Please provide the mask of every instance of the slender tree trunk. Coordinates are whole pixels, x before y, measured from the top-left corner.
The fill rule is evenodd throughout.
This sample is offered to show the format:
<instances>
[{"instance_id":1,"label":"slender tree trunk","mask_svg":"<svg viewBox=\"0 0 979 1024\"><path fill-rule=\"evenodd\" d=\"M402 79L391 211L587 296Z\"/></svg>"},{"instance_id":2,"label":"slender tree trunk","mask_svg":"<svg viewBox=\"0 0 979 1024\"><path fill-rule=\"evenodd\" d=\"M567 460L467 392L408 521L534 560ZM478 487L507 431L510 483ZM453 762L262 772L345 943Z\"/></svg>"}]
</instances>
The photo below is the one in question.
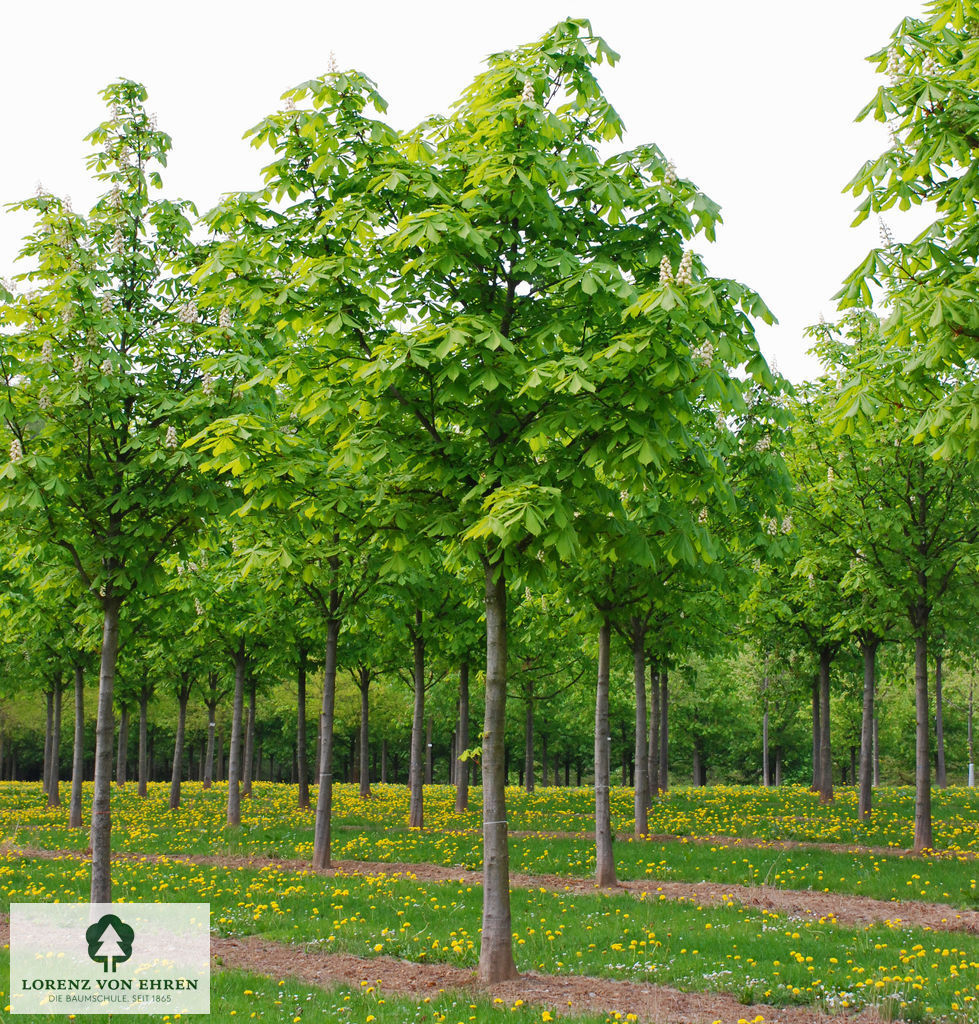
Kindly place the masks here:
<instances>
[{"instance_id":1,"label":"slender tree trunk","mask_svg":"<svg viewBox=\"0 0 979 1024\"><path fill-rule=\"evenodd\" d=\"M216 724L216 699L212 696L206 702L208 717L206 749L202 789L206 790L211 788L213 783L215 766ZM214 693L214 679L212 674L209 692Z\"/></svg>"},{"instance_id":2,"label":"slender tree trunk","mask_svg":"<svg viewBox=\"0 0 979 1024\"><path fill-rule=\"evenodd\" d=\"M535 787L534 765L535 761L534 681L532 676L527 676L527 695L525 711L525 734L524 773L525 791L533 794Z\"/></svg>"},{"instance_id":3,"label":"slender tree trunk","mask_svg":"<svg viewBox=\"0 0 979 1024\"><path fill-rule=\"evenodd\" d=\"M775 752L775 786L779 788L782 784L783 765L782 756L782 752L780 747L776 747Z\"/></svg>"},{"instance_id":4,"label":"slender tree trunk","mask_svg":"<svg viewBox=\"0 0 979 1024\"><path fill-rule=\"evenodd\" d=\"M647 701L645 681L646 660L645 655L645 644L646 628L640 619L634 617L631 622L633 647L635 706L635 755L634 830L636 835L641 836L648 834L648 808L650 803L647 722Z\"/></svg>"},{"instance_id":5,"label":"slender tree trunk","mask_svg":"<svg viewBox=\"0 0 979 1024\"><path fill-rule=\"evenodd\" d=\"M120 710L120 715L117 745L116 770L116 783L119 788L124 788L127 780L128 739L129 725L129 706L123 705Z\"/></svg>"},{"instance_id":6,"label":"slender tree trunk","mask_svg":"<svg viewBox=\"0 0 979 1024\"><path fill-rule=\"evenodd\" d=\"M872 767L876 669L876 656L879 640L875 637L868 637L861 642L864 676L860 752L858 814L863 821L870 818L872 807Z\"/></svg>"},{"instance_id":7,"label":"slender tree trunk","mask_svg":"<svg viewBox=\"0 0 979 1024\"><path fill-rule=\"evenodd\" d=\"M879 738L879 716L876 710L876 700L875 703L875 712L873 718L873 785L875 788L880 786L880 761Z\"/></svg>"},{"instance_id":8,"label":"slender tree trunk","mask_svg":"<svg viewBox=\"0 0 979 1024\"><path fill-rule=\"evenodd\" d=\"M812 691L812 778L811 789L815 792L819 792L821 786L820 747L821 728L820 719L819 674L817 673L813 676Z\"/></svg>"},{"instance_id":9,"label":"slender tree trunk","mask_svg":"<svg viewBox=\"0 0 979 1024\"><path fill-rule=\"evenodd\" d=\"M118 636L121 601L115 597L105 597L103 601L103 628L100 665L91 833L92 867L90 903L111 903L111 814L110 807L114 729L112 702L114 679L118 650Z\"/></svg>"},{"instance_id":10,"label":"slender tree trunk","mask_svg":"<svg viewBox=\"0 0 979 1024\"><path fill-rule=\"evenodd\" d=\"M330 617L327 621L327 636L324 671L324 681L319 728L320 735L318 773L318 788L314 832L314 846L312 866L316 869L323 870L331 865L332 763L338 639L340 623L336 617ZM339 598L335 591L331 593L330 606L331 613L335 615L339 602Z\"/></svg>"},{"instance_id":11,"label":"slender tree trunk","mask_svg":"<svg viewBox=\"0 0 979 1024\"><path fill-rule=\"evenodd\" d=\"M147 743L148 715L148 703L151 693L150 685L145 680L141 687L139 701L138 755L138 796L146 799L148 782Z\"/></svg>"},{"instance_id":12,"label":"slender tree trunk","mask_svg":"<svg viewBox=\"0 0 979 1024\"><path fill-rule=\"evenodd\" d=\"M256 706L256 682L252 677L249 681L249 700L246 719L243 760L242 767L242 797L250 797L252 793L252 785L254 770L255 728Z\"/></svg>"},{"instance_id":13,"label":"slender tree trunk","mask_svg":"<svg viewBox=\"0 0 979 1024\"><path fill-rule=\"evenodd\" d=\"M463 661L460 667L458 704L459 710L457 741L457 757L455 811L461 813L468 809L469 797L469 761L458 758L458 754L469 749L469 661Z\"/></svg>"},{"instance_id":14,"label":"slender tree trunk","mask_svg":"<svg viewBox=\"0 0 979 1024\"><path fill-rule=\"evenodd\" d=\"M54 682L50 681L45 693L46 707L44 754L42 773L42 783L43 791L46 796L50 794L51 786L51 777L54 712Z\"/></svg>"},{"instance_id":15,"label":"slender tree trunk","mask_svg":"<svg viewBox=\"0 0 979 1024\"><path fill-rule=\"evenodd\" d=\"M381 756L380 779L381 783L386 784L388 781L388 744L386 739L383 739L381 746Z\"/></svg>"},{"instance_id":16,"label":"slender tree trunk","mask_svg":"<svg viewBox=\"0 0 979 1024\"><path fill-rule=\"evenodd\" d=\"M306 716L307 661L305 649L300 648L297 676L297 752L298 808L303 809L310 807L307 754Z\"/></svg>"},{"instance_id":17,"label":"slender tree trunk","mask_svg":"<svg viewBox=\"0 0 979 1024\"><path fill-rule=\"evenodd\" d=\"M425 657L424 640L421 634L422 612L419 608L415 611L415 627L412 633L413 655L413 692L414 696L410 756L410 764L409 787L410 791L409 828L422 828L424 821L424 795L423 791L424 769L424 753L423 749L424 737L425 691Z\"/></svg>"},{"instance_id":18,"label":"slender tree trunk","mask_svg":"<svg viewBox=\"0 0 979 1024\"><path fill-rule=\"evenodd\" d=\"M692 749L692 785L698 787L702 785L701 776L702 771L701 752L701 742L700 737L695 735L693 738Z\"/></svg>"},{"instance_id":19,"label":"slender tree trunk","mask_svg":"<svg viewBox=\"0 0 979 1024\"><path fill-rule=\"evenodd\" d=\"M360 709L360 777L359 795L362 799L370 796L369 737L369 688L371 680L371 670L363 667L359 671Z\"/></svg>"},{"instance_id":20,"label":"slender tree trunk","mask_svg":"<svg viewBox=\"0 0 979 1024\"><path fill-rule=\"evenodd\" d=\"M660 672L660 705L659 710L660 714L659 747L659 783L661 793L667 793L669 786L668 778L669 764L668 693L668 671L664 666Z\"/></svg>"},{"instance_id":21,"label":"slender tree trunk","mask_svg":"<svg viewBox=\"0 0 979 1024\"><path fill-rule=\"evenodd\" d=\"M228 783L227 824L233 827L241 826L241 795L242 727L246 662L245 641L243 636L234 655L234 690L230 746L228 760Z\"/></svg>"},{"instance_id":22,"label":"slender tree trunk","mask_svg":"<svg viewBox=\"0 0 979 1024\"><path fill-rule=\"evenodd\" d=\"M652 802L652 796L661 794L661 784L659 771L660 763L660 737L659 733L660 723L658 670L655 663L650 663L650 708L649 741L647 755L649 777L650 807Z\"/></svg>"},{"instance_id":23,"label":"slender tree trunk","mask_svg":"<svg viewBox=\"0 0 979 1024\"><path fill-rule=\"evenodd\" d=\"M517 973L513 957L505 789L505 722L507 643L506 585L502 558L497 562L484 559L486 640L485 704L482 756L483 821L483 908L478 976L481 984L492 984L516 977Z\"/></svg>"},{"instance_id":24,"label":"slender tree trunk","mask_svg":"<svg viewBox=\"0 0 979 1024\"><path fill-rule=\"evenodd\" d=\"M973 728L973 709L974 681L970 678L968 706L967 731L968 759L968 775L967 779L969 788L974 788L975 784L974 763ZM976 671L973 665L973 676Z\"/></svg>"},{"instance_id":25,"label":"slender tree trunk","mask_svg":"<svg viewBox=\"0 0 979 1024\"><path fill-rule=\"evenodd\" d=\"M548 778L547 774L548 764L548 752L547 733L542 731L541 734L541 768L540 783L542 788L546 788L548 784Z\"/></svg>"},{"instance_id":26,"label":"slender tree trunk","mask_svg":"<svg viewBox=\"0 0 979 1024\"><path fill-rule=\"evenodd\" d=\"M69 812L69 827L82 827L82 786L84 771L84 679L82 666L77 663L74 667L74 724L72 774L72 781Z\"/></svg>"},{"instance_id":27,"label":"slender tree trunk","mask_svg":"<svg viewBox=\"0 0 979 1024\"><path fill-rule=\"evenodd\" d=\"M174 747L169 803L169 809L174 810L180 807L181 785L185 736L186 711L191 688L185 676L177 692L178 700L178 719Z\"/></svg>"},{"instance_id":28,"label":"slender tree trunk","mask_svg":"<svg viewBox=\"0 0 979 1024\"><path fill-rule=\"evenodd\" d=\"M47 807L57 807L61 805L60 790L60 751L62 708L62 678L60 672L55 681L51 747L51 757Z\"/></svg>"},{"instance_id":29,"label":"slender tree trunk","mask_svg":"<svg viewBox=\"0 0 979 1024\"><path fill-rule=\"evenodd\" d=\"M935 678L936 712L935 720L936 736L936 784L941 789L947 788L946 764L944 736L944 718L942 684L943 656L940 651L935 657ZM56 776L53 782L56 786Z\"/></svg>"},{"instance_id":30,"label":"slender tree trunk","mask_svg":"<svg viewBox=\"0 0 979 1024\"><path fill-rule=\"evenodd\" d=\"M823 647L819 653L820 726L820 735L819 756L821 780L819 794L821 803L828 803L834 800L832 772L832 760L830 726L830 668L833 655L829 648Z\"/></svg>"},{"instance_id":31,"label":"slender tree trunk","mask_svg":"<svg viewBox=\"0 0 979 1024\"><path fill-rule=\"evenodd\" d=\"M767 789L771 784L771 779L769 749L769 717L768 696L769 680L767 667L768 659L766 655L762 689L763 706L762 737L763 749L762 754L763 784Z\"/></svg>"},{"instance_id":32,"label":"slender tree trunk","mask_svg":"<svg viewBox=\"0 0 979 1024\"><path fill-rule=\"evenodd\" d=\"M930 727L930 712L928 695L927 652L927 611L919 606L916 625L915 650L916 749L916 764L915 779L916 785L914 843L913 852L918 855L924 850L933 848L931 804Z\"/></svg>"},{"instance_id":33,"label":"slender tree trunk","mask_svg":"<svg viewBox=\"0 0 979 1024\"><path fill-rule=\"evenodd\" d=\"M425 770L425 785L432 785L433 779L433 725L431 715L428 715L426 722L426 732L425 755L426 759Z\"/></svg>"},{"instance_id":34,"label":"slender tree trunk","mask_svg":"<svg viewBox=\"0 0 979 1024\"><path fill-rule=\"evenodd\" d=\"M599 640L595 722L595 821L596 843L596 882L601 887L614 887L617 883L613 851L610 811L609 689L611 628L607 616L603 621L599 631Z\"/></svg>"}]
</instances>

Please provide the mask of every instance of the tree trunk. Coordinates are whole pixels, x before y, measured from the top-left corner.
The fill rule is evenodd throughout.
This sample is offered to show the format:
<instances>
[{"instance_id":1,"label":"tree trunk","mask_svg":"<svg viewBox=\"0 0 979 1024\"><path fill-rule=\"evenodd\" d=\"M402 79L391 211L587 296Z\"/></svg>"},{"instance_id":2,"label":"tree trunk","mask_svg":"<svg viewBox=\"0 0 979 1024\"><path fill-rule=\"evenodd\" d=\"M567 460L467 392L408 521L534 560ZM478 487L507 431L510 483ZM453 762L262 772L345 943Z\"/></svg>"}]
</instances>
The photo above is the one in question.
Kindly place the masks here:
<instances>
[{"instance_id":1,"label":"tree trunk","mask_svg":"<svg viewBox=\"0 0 979 1024\"><path fill-rule=\"evenodd\" d=\"M312 866L316 869L323 870L331 865L332 766L337 657L337 652L340 623L336 617L330 617L327 621L327 634L324 671L324 681L319 728L320 734L318 774L318 789L314 831L314 846ZM331 613L335 615L340 600L335 591L331 593L330 606Z\"/></svg>"},{"instance_id":2,"label":"tree trunk","mask_svg":"<svg viewBox=\"0 0 979 1024\"><path fill-rule=\"evenodd\" d=\"M532 676L528 676L526 687L525 730L524 775L525 789L527 793L533 793L535 788L534 764L535 760L534 709L534 681Z\"/></svg>"},{"instance_id":3,"label":"tree trunk","mask_svg":"<svg viewBox=\"0 0 979 1024\"><path fill-rule=\"evenodd\" d=\"M463 661L460 667L458 707L459 711L457 741L457 755L469 749L469 661ZM469 761L458 758L456 772L456 786L455 809L456 813L462 813L468 809L469 797Z\"/></svg>"},{"instance_id":4,"label":"tree trunk","mask_svg":"<svg viewBox=\"0 0 979 1024\"><path fill-rule=\"evenodd\" d=\"M782 784L783 764L781 747L776 747L775 752L775 786L779 788Z\"/></svg>"},{"instance_id":5,"label":"tree trunk","mask_svg":"<svg viewBox=\"0 0 979 1024\"><path fill-rule=\"evenodd\" d=\"M660 745L660 721L658 671L655 663L650 663L650 710L649 739L647 755L649 778L650 807L652 802L652 796L661 793L661 784L659 771L660 763L659 749Z\"/></svg>"},{"instance_id":6,"label":"tree trunk","mask_svg":"<svg viewBox=\"0 0 979 1024\"><path fill-rule=\"evenodd\" d=\"M386 739L383 739L381 745L380 778L382 784L388 783L388 744Z\"/></svg>"},{"instance_id":7,"label":"tree trunk","mask_svg":"<svg viewBox=\"0 0 979 1024\"><path fill-rule=\"evenodd\" d=\"M297 675L297 748L296 764L298 788L298 808L306 809L310 806L307 753L306 716L307 658L305 649L300 648Z\"/></svg>"},{"instance_id":8,"label":"tree trunk","mask_svg":"<svg viewBox=\"0 0 979 1024\"><path fill-rule=\"evenodd\" d=\"M813 677L812 690L812 775L811 790L819 793L822 779L820 764L820 739L821 735L820 718L819 675L817 672Z\"/></svg>"},{"instance_id":9,"label":"tree trunk","mask_svg":"<svg viewBox=\"0 0 979 1024\"><path fill-rule=\"evenodd\" d=\"M611 628L607 616L603 621L599 631L598 668L597 677L595 723L595 821L596 843L596 882L601 887L614 887L617 883L612 843L610 808L609 689Z\"/></svg>"},{"instance_id":10,"label":"tree trunk","mask_svg":"<svg viewBox=\"0 0 979 1024\"><path fill-rule=\"evenodd\" d=\"M145 680L141 687L139 701L138 761L138 796L146 799L148 780L147 745L148 711L148 703L151 693L151 686Z\"/></svg>"},{"instance_id":11,"label":"tree trunk","mask_svg":"<svg viewBox=\"0 0 979 1024\"><path fill-rule=\"evenodd\" d=\"M209 677L209 696L206 702L208 716L207 735L204 770L203 776L202 789L206 790L211 788L214 779L215 763L216 728L216 707L217 703L215 674L211 673Z\"/></svg>"},{"instance_id":12,"label":"tree trunk","mask_svg":"<svg viewBox=\"0 0 979 1024\"><path fill-rule=\"evenodd\" d=\"M424 753L425 673L425 655L424 640L421 634L422 612L419 608L415 611L415 626L412 632L413 660L413 712L411 737L409 787L410 791L409 820L409 828L422 828L424 821L424 796L423 791L424 769Z\"/></svg>"},{"instance_id":13,"label":"tree trunk","mask_svg":"<svg viewBox=\"0 0 979 1024\"><path fill-rule=\"evenodd\" d=\"M548 784L547 770L548 766L548 754L547 733L542 731L541 734L541 766L540 785L545 789Z\"/></svg>"},{"instance_id":14,"label":"tree trunk","mask_svg":"<svg viewBox=\"0 0 979 1024\"><path fill-rule=\"evenodd\" d=\"M648 809L650 801L647 723L647 701L645 681L646 660L645 655L645 626L639 619L634 617L631 622L633 647L635 706L635 754L634 831L637 836L645 836L648 832Z\"/></svg>"},{"instance_id":15,"label":"tree trunk","mask_svg":"<svg viewBox=\"0 0 979 1024\"><path fill-rule=\"evenodd\" d=\"M941 789L947 788L946 764L945 754L942 682L943 656L940 651L935 657L935 678L936 712L935 720L936 736L936 784ZM57 737L57 721L54 733ZM54 785L58 785L54 776Z\"/></svg>"},{"instance_id":16,"label":"tree trunk","mask_svg":"<svg viewBox=\"0 0 979 1024\"><path fill-rule=\"evenodd\" d=\"M47 807L57 807L61 805L60 790L60 751L62 708L62 679L60 673L55 681L51 749L51 756Z\"/></svg>"},{"instance_id":17,"label":"tree trunk","mask_svg":"<svg viewBox=\"0 0 979 1024\"><path fill-rule=\"evenodd\" d=\"M766 655L762 687L763 707L764 707L762 725L762 749L763 786L767 788L771 785L771 779L769 749L769 717L768 696L769 680L767 667L768 660Z\"/></svg>"},{"instance_id":18,"label":"tree trunk","mask_svg":"<svg viewBox=\"0 0 979 1024\"><path fill-rule=\"evenodd\" d=\"M173 810L179 808L181 795L181 784L185 735L186 713L191 687L185 675L177 692L178 700L178 720L175 738L169 801L169 808Z\"/></svg>"},{"instance_id":19,"label":"tree trunk","mask_svg":"<svg viewBox=\"0 0 979 1024\"><path fill-rule=\"evenodd\" d=\"M875 710L873 718L873 785L875 788L880 786L880 762L879 739L879 716L876 710L876 700L875 703Z\"/></svg>"},{"instance_id":20,"label":"tree trunk","mask_svg":"<svg viewBox=\"0 0 979 1024\"><path fill-rule=\"evenodd\" d=\"M127 780L128 741L129 723L129 706L123 705L120 710L120 716L117 746L116 769L116 785L120 788L124 788Z\"/></svg>"},{"instance_id":21,"label":"tree trunk","mask_svg":"<svg viewBox=\"0 0 979 1024\"><path fill-rule=\"evenodd\" d=\"M227 824L233 827L240 826L241 820L240 794L242 749L242 726L246 662L245 641L243 636L234 655L234 690L230 746L228 758L228 783Z\"/></svg>"},{"instance_id":22,"label":"tree trunk","mask_svg":"<svg viewBox=\"0 0 979 1024\"><path fill-rule=\"evenodd\" d=\"M506 585L502 558L496 562L484 559L486 640L485 704L482 765L483 811L483 905L478 978L483 985L493 984L516 977L517 973L513 957L505 789L505 722L507 643Z\"/></svg>"},{"instance_id":23,"label":"tree trunk","mask_svg":"<svg viewBox=\"0 0 979 1024\"><path fill-rule=\"evenodd\" d=\"M872 766L876 668L876 656L879 640L874 636L861 641L864 675L860 751L858 816L863 820L871 818L873 771Z\"/></svg>"},{"instance_id":24,"label":"tree trunk","mask_svg":"<svg viewBox=\"0 0 979 1024\"><path fill-rule=\"evenodd\" d=\"M426 759L425 770L425 785L432 785L433 779L433 726L431 714L426 719L426 732L425 755Z\"/></svg>"},{"instance_id":25,"label":"tree trunk","mask_svg":"<svg viewBox=\"0 0 979 1024\"><path fill-rule=\"evenodd\" d=\"M50 794L51 782L52 748L54 712L54 682L51 680L45 692L46 705L45 734L42 775L42 781L43 791L46 796Z\"/></svg>"},{"instance_id":26,"label":"tree trunk","mask_svg":"<svg viewBox=\"0 0 979 1024\"><path fill-rule=\"evenodd\" d=\"M930 743L930 712L928 696L927 653L927 613L919 609L920 616L916 624L915 653L916 750L916 761L915 780L916 785L914 841L913 852L918 855L924 850L933 848L931 805L931 778L929 749Z\"/></svg>"},{"instance_id":27,"label":"tree trunk","mask_svg":"<svg viewBox=\"0 0 979 1024\"><path fill-rule=\"evenodd\" d=\"M91 833L92 865L90 903L111 903L111 814L110 807L114 729L113 714L113 688L118 649L118 635L121 600L115 597L105 597L103 601L103 630L100 663Z\"/></svg>"},{"instance_id":28,"label":"tree trunk","mask_svg":"<svg viewBox=\"0 0 979 1024\"><path fill-rule=\"evenodd\" d=\"M829 648L823 646L819 653L820 728L819 758L821 781L819 793L821 803L828 803L834 801L832 770L832 760L830 726L830 670L833 654Z\"/></svg>"},{"instance_id":29,"label":"tree trunk","mask_svg":"<svg viewBox=\"0 0 979 1024\"><path fill-rule=\"evenodd\" d=\"M973 725L973 709L974 681L970 678L968 706L967 729L968 763L968 775L967 780L969 788L974 788L975 783L974 766ZM973 666L973 675L976 670Z\"/></svg>"},{"instance_id":30,"label":"tree trunk","mask_svg":"<svg viewBox=\"0 0 979 1024\"><path fill-rule=\"evenodd\" d=\"M69 827L82 827L82 785L84 770L84 681L82 666L77 663L74 667L74 724L72 774L72 782L69 813Z\"/></svg>"},{"instance_id":31,"label":"tree trunk","mask_svg":"<svg viewBox=\"0 0 979 1024\"><path fill-rule=\"evenodd\" d=\"M660 673L660 694L659 779L660 791L665 794L668 790L669 750L668 708L668 671L664 666Z\"/></svg>"},{"instance_id":32,"label":"tree trunk","mask_svg":"<svg viewBox=\"0 0 979 1024\"><path fill-rule=\"evenodd\" d=\"M252 793L252 786L254 771L255 728L256 708L256 682L252 677L249 681L249 701L246 720L244 750L242 770L242 797L250 797Z\"/></svg>"},{"instance_id":33,"label":"tree trunk","mask_svg":"<svg viewBox=\"0 0 979 1024\"><path fill-rule=\"evenodd\" d=\"M369 688L371 680L371 670L362 666L359 670L360 707L360 777L359 794L362 799L370 796L369 739Z\"/></svg>"}]
</instances>

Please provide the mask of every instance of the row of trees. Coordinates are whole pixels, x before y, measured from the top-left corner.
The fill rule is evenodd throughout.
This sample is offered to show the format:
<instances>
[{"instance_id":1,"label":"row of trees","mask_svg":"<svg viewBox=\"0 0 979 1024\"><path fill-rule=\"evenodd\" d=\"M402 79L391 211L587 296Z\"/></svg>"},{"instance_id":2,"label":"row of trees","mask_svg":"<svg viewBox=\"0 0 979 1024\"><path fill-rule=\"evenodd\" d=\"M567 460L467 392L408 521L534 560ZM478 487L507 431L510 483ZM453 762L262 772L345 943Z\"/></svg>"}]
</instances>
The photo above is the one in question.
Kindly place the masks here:
<instances>
[{"instance_id":1,"label":"row of trees","mask_svg":"<svg viewBox=\"0 0 979 1024\"><path fill-rule=\"evenodd\" d=\"M622 633L632 654L636 830L642 834L666 745L670 670L751 630L771 664L811 654L820 673L813 708L816 786L831 800L830 674L834 656L856 641L868 659L865 707L873 720L873 658L882 640L915 644L918 747L916 849L930 846L927 643L936 628L962 653L972 639L954 623L975 595L975 427L957 404L974 384L975 360L921 290L915 251L888 244L848 282L843 303L865 302L877 280L896 312L884 324L865 308L819 331L827 375L796 395L764 364L750 319L772 315L744 284L711 276L690 242L713 237L719 210L651 144L606 156L622 129L592 70L615 55L584 21L565 20L535 43L494 56L448 114L399 133L383 120L384 101L366 76L337 70L296 87L250 134L271 156L259 190L230 196L204 217L208 241L193 241L191 203L154 198L170 142L145 112L143 87L125 80L105 90L111 116L92 133L92 168L107 190L86 216L45 191L19 205L37 218L23 253L34 265L3 292L3 414L11 436L2 497L10 618L58 635L59 664L80 678L83 651L100 654L92 824L92 900L109 901L110 786L114 744L113 695L122 621L132 633L133 658L168 670L179 707L173 764L180 766L189 695L217 651L231 669L228 823L240 821L240 782L252 759L244 710L260 637L296 665L301 691L310 660L323 663L313 866L328 865L338 669L358 681L363 706L394 642L412 686L409 824L423 825L425 695L448 665L459 676L458 748L479 754L483 793L484 893L480 977L487 982L513 975L504 787L507 692L514 679L549 693L596 675L593 767L599 884L615 883L608 798L612 635ZM921 98L941 72L908 72L909 56L882 105L925 148ZM932 40L946 68L970 28L914 26L899 39ZM857 181L876 209L895 202L893 178L870 165ZM467 693L470 671L482 677L482 734L470 737Z\"/></svg>"}]
</instances>

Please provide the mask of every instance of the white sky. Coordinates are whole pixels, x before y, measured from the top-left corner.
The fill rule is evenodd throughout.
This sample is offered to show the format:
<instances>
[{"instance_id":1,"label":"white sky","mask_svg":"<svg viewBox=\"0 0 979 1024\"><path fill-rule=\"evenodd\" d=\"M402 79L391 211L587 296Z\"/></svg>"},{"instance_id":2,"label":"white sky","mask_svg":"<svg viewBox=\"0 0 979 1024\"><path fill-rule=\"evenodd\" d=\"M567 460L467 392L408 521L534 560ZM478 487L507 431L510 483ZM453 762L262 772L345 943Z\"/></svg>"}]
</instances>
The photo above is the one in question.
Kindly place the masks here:
<instances>
[{"instance_id":1,"label":"white sky","mask_svg":"<svg viewBox=\"0 0 979 1024\"><path fill-rule=\"evenodd\" d=\"M377 81L394 125L405 128L429 113L442 112L476 73L485 54L530 41L568 14L586 17L623 59L599 75L607 94L627 123L626 147L651 140L723 208L724 222L716 245L697 244L713 273L738 278L760 291L781 322L776 328L758 327L764 350L792 380L817 371L802 334L805 326L833 313L832 294L879 236L875 220L850 230L855 200L840 191L864 161L886 146L886 130L871 120L856 126L852 119L883 81L862 58L882 47L903 16L920 14L921 0L825 0L818 5L772 0L609 0L569 11L566 0L500 0L478 4L442 0L335 2L328 0L172 0L158 5L132 0L55 0L35 5L5 0L0 17L0 93L4 98L0 204L32 194L38 180L85 210L96 194L84 168L85 134L105 116L97 91L116 77L137 78L149 89L149 108L175 140L164 192L193 200L205 211L222 192L257 187L262 155L241 141L241 133L274 108L285 88L325 71L332 48L341 68L358 67ZM8 275L27 223L5 211L0 214L0 274ZM889 225L901 237L901 223Z\"/></svg>"}]
</instances>

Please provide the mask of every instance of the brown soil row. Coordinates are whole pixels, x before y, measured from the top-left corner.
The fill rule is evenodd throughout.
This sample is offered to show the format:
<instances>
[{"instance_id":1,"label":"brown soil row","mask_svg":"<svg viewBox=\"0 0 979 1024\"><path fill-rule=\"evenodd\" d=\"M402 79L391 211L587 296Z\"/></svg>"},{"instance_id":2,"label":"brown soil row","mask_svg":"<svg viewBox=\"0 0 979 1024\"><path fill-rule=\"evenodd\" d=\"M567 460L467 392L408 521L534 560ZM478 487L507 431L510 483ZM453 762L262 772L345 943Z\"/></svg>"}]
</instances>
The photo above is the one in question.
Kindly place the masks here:
<instances>
[{"instance_id":1,"label":"brown soil row","mask_svg":"<svg viewBox=\"0 0 979 1024\"><path fill-rule=\"evenodd\" d=\"M385 957L365 958L347 954L328 954L251 936L237 939L211 937L212 958L217 969L239 969L277 980L289 978L328 989L347 986L360 990L363 983L393 996L434 997L444 991L457 991L468 996L484 995L512 1005L517 999L562 1013L589 1012L635 1014L639 1021L651 1024L708 1024L719 1021L729 1024L761 1016L767 1024L816 1024L844 1020L872 1024L879 1019L873 1009L851 1017L829 1016L814 1008L794 1006L777 1008L762 1004L744 1005L728 994L684 992L671 987L582 976L559 976L528 973L506 982L486 987L479 986L472 971L441 964L421 964ZM9 945L9 921L0 917L0 945ZM221 1009L212 1005L212 1013Z\"/></svg>"},{"instance_id":2,"label":"brown soil row","mask_svg":"<svg viewBox=\"0 0 979 1024\"><path fill-rule=\"evenodd\" d=\"M924 927L939 931L979 934L979 912L958 909L945 904L908 901L887 901L856 895L806 890L791 890L766 885L752 886L706 882L695 883L650 879L623 881L616 889L600 891L626 893L638 899L665 899L710 903L735 902L747 908L760 909L793 917L832 921L841 925L862 927L885 922L906 927ZM324 874L346 873L404 875L426 882L461 882L472 885L481 885L481 872L426 863L350 861L337 861ZM310 871L309 863L301 860L209 855L149 855L120 853L113 856L118 859L170 860L203 865L259 869L273 866L284 871ZM539 888L576 894L593 894L600 890L592 880L554 875L513 874L509 878L514 888ZM34 857L78 856L78 852L24 849L17 852Z\"/></svg>"}]
</instances>

